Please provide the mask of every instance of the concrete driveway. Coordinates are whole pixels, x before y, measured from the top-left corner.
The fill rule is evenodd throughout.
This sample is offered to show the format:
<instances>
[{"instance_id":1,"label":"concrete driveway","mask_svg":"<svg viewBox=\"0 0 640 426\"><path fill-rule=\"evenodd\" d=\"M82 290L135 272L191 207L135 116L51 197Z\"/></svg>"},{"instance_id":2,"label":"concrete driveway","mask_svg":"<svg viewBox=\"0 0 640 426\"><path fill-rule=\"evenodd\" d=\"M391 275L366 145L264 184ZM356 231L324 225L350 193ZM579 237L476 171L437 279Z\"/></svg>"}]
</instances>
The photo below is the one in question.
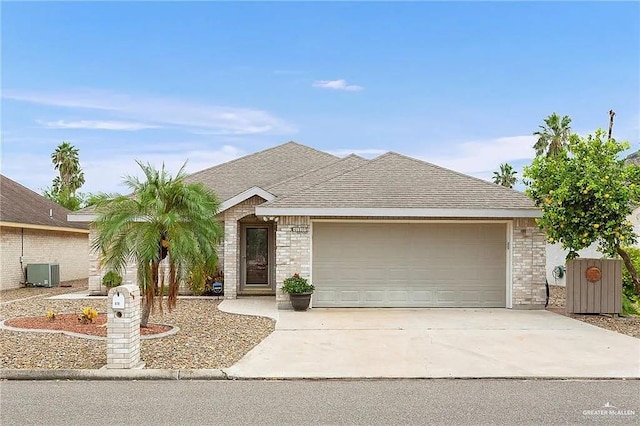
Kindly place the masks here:
<instances>
[{"instance_id":1,"label":"concrete driveway","mask_svg":"<svg viewBox=\"0 0 640 426\"><path fill-rule=\"evenodd\" d=\"M244 378L392 378L493 377L636 378L640 377L640 340L603 329L547 311L515 311L503 309L316 309L305 312L281 311L274 332L233 366L224 371L231 377Z\"/></svg>"}]
</instances>

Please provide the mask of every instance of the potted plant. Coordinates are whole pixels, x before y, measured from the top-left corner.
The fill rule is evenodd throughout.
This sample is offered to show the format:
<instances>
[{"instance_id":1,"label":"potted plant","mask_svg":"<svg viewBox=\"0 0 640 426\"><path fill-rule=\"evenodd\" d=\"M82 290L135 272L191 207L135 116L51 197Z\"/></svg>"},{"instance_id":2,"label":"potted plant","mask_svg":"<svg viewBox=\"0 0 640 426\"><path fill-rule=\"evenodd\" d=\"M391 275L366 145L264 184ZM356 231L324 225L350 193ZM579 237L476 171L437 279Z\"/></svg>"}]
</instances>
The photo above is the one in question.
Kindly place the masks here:
<instances>
[{"instance_id":1,"label":"potted plant","mask_svg":"<svg viewBox=\"0 0 640 426\"><path fill-rule=\"evenodd\" d=\"M310 302L311 296L315 288L313 285L308 282L308 279L301 277L297 272L291 277L286 278L283 282L282 291L289 294L292 307L296 311L304 311L308 309Z\"/></svg>"}]
</instances>

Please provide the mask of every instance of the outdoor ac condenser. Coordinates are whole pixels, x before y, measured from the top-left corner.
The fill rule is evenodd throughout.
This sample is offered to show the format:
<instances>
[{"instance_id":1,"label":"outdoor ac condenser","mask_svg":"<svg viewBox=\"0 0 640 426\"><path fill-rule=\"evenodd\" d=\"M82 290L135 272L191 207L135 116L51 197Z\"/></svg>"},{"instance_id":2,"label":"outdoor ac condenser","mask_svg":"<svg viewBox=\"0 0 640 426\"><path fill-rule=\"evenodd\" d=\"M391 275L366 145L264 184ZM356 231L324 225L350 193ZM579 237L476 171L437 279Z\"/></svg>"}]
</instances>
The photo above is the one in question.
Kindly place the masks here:
<instances>
[{"instance_id":1,"label":"outdoor ac condenser","mask_svg":"<svg viewBox=\"0 0 640 426\"><path fill-rule=\"evenodd\" d=\"M60 283L60 271L59 264L46 264L27 264L27 284L31 286L48 287L58 286Z\"/></svg>"}]
</instances>

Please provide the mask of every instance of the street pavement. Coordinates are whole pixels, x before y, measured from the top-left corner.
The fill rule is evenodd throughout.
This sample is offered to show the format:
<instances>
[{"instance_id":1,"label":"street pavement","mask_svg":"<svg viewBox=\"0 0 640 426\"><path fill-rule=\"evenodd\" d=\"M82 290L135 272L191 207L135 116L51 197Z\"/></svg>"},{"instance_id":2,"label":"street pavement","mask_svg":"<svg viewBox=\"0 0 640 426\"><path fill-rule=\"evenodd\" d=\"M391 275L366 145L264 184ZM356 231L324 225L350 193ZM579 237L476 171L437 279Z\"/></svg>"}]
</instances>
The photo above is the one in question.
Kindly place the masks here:
<instances>
[{"instance_id":1,"label":"street pavement","mask_svg":"<svg viewBox=\"0 0 640 426\"><path fill-rule=\"evenodd\" d=\"M333 381L7 381L0 382L0 422L2 426L25 425L282 425L290 424L365 425L412 425L435 424L453 425L548 424L640 424L640 380L607 381L503 380L435 380Z\"/></svg>"}]
</instances>

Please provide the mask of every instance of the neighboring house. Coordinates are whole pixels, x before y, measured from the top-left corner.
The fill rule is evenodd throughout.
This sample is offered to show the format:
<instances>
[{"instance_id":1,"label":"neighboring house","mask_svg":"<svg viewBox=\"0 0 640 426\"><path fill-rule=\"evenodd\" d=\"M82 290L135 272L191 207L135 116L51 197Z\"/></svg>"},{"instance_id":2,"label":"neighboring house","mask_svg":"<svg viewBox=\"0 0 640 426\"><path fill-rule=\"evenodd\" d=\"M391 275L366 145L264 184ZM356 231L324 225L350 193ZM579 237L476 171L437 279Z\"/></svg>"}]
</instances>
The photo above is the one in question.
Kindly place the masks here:
<instances>
[{"instance_id":1,"label":"neighboring house","mask_svg":"<svg viewBox=\"0 0 640 426\"><path fill-rule=\"evenodd\" d=\"M559 272L559 268L565 268L566 264L566 257L568 250L563 250L559 244L547 244L546 251L546 275L549 285L566 286L566 278L563 272ZM593 244L588 247L578 252L581 258L601 258L604 256L601 252L597 251L597 244ZM636 207L628 218L633 224L634 232L640 236L640 207ZM631 164L640 165L640 150L625 158L626 162ZM635 245L640 247L640 244Z\"/></svg>"},{"instance_id":2,"label":"neighboring house","mask_svg":"<svg viewBox=\"0 0 640 426\"><path fill-rule=\"evenodd\" d=\"M219 255L224 274L225 298L258 294L274 295L279 308L288 309L288 296L280 291L284 279L296 273L309 277L316 288L312 301L313 307L486 307L537 308L543 306L545 299L545 238L533 220L541 214L530 199L522 193L406 156L389 152L369 161L353 154L342 159L294 142L290 142L189 175L189 182L201 182L216 192L223 202L219 217L224 225L224 243ZM90 289L100 293L100 270L96 253L91 256ZM89 210L70 215L70 220L90 222L96 218ZM124 281L135 282L135 267L129 267Z\"/></svg>"},{"instance_id":3,"label":"neighboring house","mask_svg":"<svg viewBox=\"0 0 640 426\"><path fill-rule=\"evenodd\" d=\"M6 177L0 174L0 289L18 288L26 282L25 269L29 263L58 263L60 267L60 280L64 281L87 278L89 253L88 238L89 231L87 224L67 222L67 216L70 211Z\"/></svg>"}]
</instances>

